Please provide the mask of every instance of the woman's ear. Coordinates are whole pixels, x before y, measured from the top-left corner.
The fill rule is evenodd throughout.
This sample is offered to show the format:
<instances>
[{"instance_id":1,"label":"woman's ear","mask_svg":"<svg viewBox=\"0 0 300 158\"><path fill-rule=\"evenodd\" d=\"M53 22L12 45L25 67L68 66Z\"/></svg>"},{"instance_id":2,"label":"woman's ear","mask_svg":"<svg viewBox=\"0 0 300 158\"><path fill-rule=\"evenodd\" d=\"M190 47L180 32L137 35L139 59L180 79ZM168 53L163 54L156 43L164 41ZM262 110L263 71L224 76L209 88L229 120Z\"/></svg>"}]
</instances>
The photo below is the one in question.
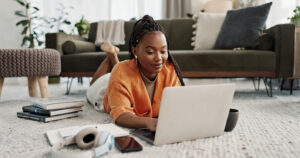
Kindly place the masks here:
<instances>
[{"instance_id":1,"label":"woman's ear","mask_svg":"<svg viewBox=\"0 0 300 158\"><path fill-rule=\"evenodd\" d=\"M135 58L137 58L136 49L137 48L132 46L131 49L133 54Z\"/></svg>"}]
</instances>

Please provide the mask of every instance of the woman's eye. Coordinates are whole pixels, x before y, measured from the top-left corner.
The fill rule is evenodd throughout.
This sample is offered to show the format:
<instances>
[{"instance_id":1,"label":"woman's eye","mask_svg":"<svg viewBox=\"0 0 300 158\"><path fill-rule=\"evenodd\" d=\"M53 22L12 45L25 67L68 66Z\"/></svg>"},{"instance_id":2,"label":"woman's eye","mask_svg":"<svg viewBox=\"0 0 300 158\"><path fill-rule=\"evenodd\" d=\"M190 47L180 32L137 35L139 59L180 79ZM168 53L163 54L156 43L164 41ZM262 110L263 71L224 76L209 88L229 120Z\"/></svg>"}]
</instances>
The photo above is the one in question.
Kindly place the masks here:
<instances>
[{"instance_id":1,"label":"woman's eye","mask_svg":"<svg viewBox=\"0 0 300 158\"><path fill-rule=\"evenodd\" d=\"M150 51L147 51L147 55L148 54L150 55L154 53Z\"/></svg>"},{"instance_id":2,"label":"woman's eye","mask_svg":"<svg viewBox=\"0 0 300 158\"><path fill-rule=\"evenodd\" d=\"M161 54L163 54L167 53L167 51L161 51Z\"/></svg>"}]
</instances>

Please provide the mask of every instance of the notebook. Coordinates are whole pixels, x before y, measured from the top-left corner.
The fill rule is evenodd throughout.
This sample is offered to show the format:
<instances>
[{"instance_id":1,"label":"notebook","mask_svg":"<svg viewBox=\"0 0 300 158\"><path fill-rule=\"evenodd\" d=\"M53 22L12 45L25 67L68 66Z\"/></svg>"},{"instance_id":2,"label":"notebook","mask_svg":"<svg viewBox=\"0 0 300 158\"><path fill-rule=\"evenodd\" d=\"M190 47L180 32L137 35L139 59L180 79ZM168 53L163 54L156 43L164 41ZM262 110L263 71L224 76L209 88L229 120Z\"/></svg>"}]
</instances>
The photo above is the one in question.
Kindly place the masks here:
<instances>
[{"instance_id":1,"label":"notebook","mask_svg":"<svg viewBox=\"0 0 300 158\"><path fill-rule=\"evenodd\" d=\"M233 97L235 89L235 84L215 84L213 85L201 85L193 86L171 87L166 87L163 91L159 115L156 132L151 132L145 129L132 130L131 133L154 145L160 145L196 139L222 135L224 131L226 122Z\"/></svg>"}]
</instances>

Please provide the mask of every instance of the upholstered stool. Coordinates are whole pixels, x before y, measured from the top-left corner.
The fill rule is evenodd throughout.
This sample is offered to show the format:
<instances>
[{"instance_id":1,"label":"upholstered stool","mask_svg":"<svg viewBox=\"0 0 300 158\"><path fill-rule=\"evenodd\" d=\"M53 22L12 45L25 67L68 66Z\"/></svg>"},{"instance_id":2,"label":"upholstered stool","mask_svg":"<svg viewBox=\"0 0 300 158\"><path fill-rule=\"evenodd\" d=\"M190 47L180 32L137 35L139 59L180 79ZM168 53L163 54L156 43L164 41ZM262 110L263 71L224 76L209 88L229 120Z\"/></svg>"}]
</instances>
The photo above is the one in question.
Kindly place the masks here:
<instances>
[{"instance_id":1,"label":"upholstered stool","mask_svg":"<svg viewBox=\"0 0 300 158\"><path fill-rule=\"evenodd\" d=\"M28 78L28 83L29 95L32 97L38 96L36 83L38 82L42 98L48 98L50 95L48 84L47 76L56 76L60 74L61 68L60 56L59 52L53 49L0 49L0 97L1 95L1 91L3 86L4 78L7 77L24 77L24 76Z\"/></svg>"}]
</instances>

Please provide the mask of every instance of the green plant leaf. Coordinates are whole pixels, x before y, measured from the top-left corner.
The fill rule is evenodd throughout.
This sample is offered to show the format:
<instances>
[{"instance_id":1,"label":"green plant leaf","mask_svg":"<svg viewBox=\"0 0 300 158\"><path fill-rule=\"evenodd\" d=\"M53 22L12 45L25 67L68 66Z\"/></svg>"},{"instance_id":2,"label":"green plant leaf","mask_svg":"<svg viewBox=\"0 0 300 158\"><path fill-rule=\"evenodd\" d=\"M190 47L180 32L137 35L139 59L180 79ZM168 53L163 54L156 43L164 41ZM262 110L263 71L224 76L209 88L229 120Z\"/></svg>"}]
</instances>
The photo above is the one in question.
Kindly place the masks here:
<instances>
[{"instance_id":1,"label":"green plant leaf","mask_svg":"<svg viewBox=\"0 0 300 158\"><path fill-rule=\"evenodd\" d=\"M36 38L38 36L37 32L33 31L33 36L34 34Z\"/></svg>"},{"instance_id":2,"label":"green plant leaf","mask_svg":"<svg viewBox=\"0 0 300 158\"><path fill-rule=\"evenodd\" d=\"M21 26L24 26L28 24L28 20L22 20L18 22L17 21L16 26L17 26L21 24L23 25Z\"/></svg>"},{"instance_id":3,"label":"green plant leaf","mask_svg":"<svg viewBox=\"0 0 300 158\"><path fill-rule=\"evenodd\" d=\"M27 33L28 27L25 27L22 32L21 34L24 35Z\"/></svg>"},{"instance_id":4,"label":"green plant leaf","mask_svg":"<svg viewBox=\"0 0 300 158\"><path fill-rule=\"evenodd\" d=\"M66 20L64 20L63 23L70 25L72 23L70 21Z\"/></svg>"},{"instance_id":5,"label":"green plant leaf","mask_svg":"<svg viewBox=\"0 0 300 158\"><path fill-rule=\"evenodd\" d=\"M31 17L31 19L37 19L39 17L37 16L33 16L35 17Z\"/></svg>"},{"instance_id":6,"label":"green plant leaf","mask_svg":"<svg viewBox=\"0 0 300 158\"><path fill-rule=\"evenodd\" d=\"M30 5L29 1L27 4L26 2L26 9L29 9Z\"/></svg>"},{"instance_id":7,"label":"green plant leaf","mask_svg":"<svg viewBox=\"0 0 300 158\"><path fill-rule=\"evenodd\" d=\"M15 15L17 15L22 17L26 17L22 11L15 11Z\"/></svg>"},{"instance_id":8,"label":"green plant leaf","mask_svg":"<svg viewBox=\"0 0 300 158\"><path fill-rule=\"evenodd\" d=\"M38 42L38 46L40 46L45 42L37 40Z\"/></svg>"},{"instance_id":9,"label":"green plant leaf","mask_svg":"<svg viewBox=\"0 0 300 158\"><path fill-rule=\"evenodd\" d=\"M20 0L16 0L20 5L25 6L25 3L24 2Z\"/></svg>"},{"instance_id":10,"label":"green plant leaf","mask_svg":"<svg viewBox=\"0 0 300 158\"><path fill-rule=\"evenodd\" d=\"M24 38L23 38L21 46L24 46L27 40L28 41L29 41L29 37L28 36L24 36Z\"/></svg>"},{"instance_id":11,"label":"green plant leaf","mask_svg":"<svg viewBox=\"0 0 300 158\"><path fill-rule=\"evenodd\" d=\"M36 7L33 7L33 9L35 9L37 11L41 10L40 9Z\"/></svg>"}]
</instances>

